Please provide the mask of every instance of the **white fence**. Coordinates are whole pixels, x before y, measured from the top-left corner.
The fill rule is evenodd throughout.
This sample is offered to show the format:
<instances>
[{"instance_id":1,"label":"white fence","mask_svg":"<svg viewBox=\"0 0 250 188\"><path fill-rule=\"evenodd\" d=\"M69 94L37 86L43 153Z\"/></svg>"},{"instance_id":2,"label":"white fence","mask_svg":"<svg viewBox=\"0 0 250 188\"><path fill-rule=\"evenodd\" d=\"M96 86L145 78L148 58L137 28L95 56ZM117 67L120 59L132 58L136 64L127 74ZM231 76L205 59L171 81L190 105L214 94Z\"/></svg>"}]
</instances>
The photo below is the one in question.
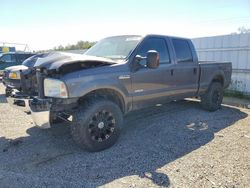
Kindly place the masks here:
<instances>
[{"instance_id":1,"label":"white fence","mask_svg":"<svg viewBox=\"0 0 250 188\"><path fill-rule=\"evenodd\" d=\"M231 90L239 91L246 95L250 95L250 33L245 34L241 34L229 35L209 37L199 38L192 39L193 42L197 50L199 60L225 61L229 61L232 62L233 69L232 80L231 84L229 88Z\"/></svg>"}]
</instances>

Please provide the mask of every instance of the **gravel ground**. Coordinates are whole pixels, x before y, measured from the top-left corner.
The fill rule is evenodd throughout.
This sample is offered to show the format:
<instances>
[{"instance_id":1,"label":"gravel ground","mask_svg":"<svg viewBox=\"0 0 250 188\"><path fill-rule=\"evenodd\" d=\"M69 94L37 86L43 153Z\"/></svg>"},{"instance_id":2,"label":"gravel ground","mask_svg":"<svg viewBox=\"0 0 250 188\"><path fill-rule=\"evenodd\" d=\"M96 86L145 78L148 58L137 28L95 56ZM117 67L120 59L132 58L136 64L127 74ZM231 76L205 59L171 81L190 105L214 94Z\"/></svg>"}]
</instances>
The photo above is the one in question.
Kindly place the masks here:
<instances>
[{"instance_id":1,"label":"gravel ground","mask_svg":"<svg viewBox=\"0 0 250 188\"><path fill-rule=\"evenodd\" d=\"M225 105L222 109L212 113L201 109L198 102L190 101L173 102L162 106L133 112L125 117L125 124L120 138L117 144L108 150L96 153L91 153L81 150L74 144L68 131L68 127L64 125L59 130L42 130L34 127L30 116L11 108L6 102L4 95L4 88L0 84L0 187L95 187L99 186L108 187L182 187L225 187L229 188L238 187L250 187L250 110Z\"/></svg>"}]
</instances>

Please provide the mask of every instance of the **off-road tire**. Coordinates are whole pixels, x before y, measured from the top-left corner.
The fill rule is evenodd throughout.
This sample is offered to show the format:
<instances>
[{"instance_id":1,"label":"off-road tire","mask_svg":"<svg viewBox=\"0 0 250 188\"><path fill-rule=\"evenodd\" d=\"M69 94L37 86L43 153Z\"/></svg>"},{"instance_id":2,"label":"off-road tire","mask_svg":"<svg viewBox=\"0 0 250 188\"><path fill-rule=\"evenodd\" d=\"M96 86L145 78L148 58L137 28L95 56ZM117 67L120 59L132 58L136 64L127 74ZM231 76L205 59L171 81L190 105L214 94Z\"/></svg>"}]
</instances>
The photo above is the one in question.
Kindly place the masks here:
<instances>
[{"instance_id":1,"label":"off-road tire","mask_svg":"<svg viewBox=\"0 0 250 188\"><path fill-rule=\"evenodd\" d=\"M83 104L76 110L72 113L73 119L71 125L71 134L74 140L78 145L87 150L94 152L103 150L108 148L115 144L119 136L121 127L123 122L123 115L119 107L114 103L106 99L98 98L94 98L87 101ZM102 127L98 126L101 125Z\"/></svg>"},{"instance_id":2,"label":"off-road tire","mask_svg":"<svg viewBox=\"0 0 250 188\"><path fill-rule=\"evenodd\" d=\"M221 83L217 82L213 82L210 86L209 88L204 95L201 96L201 105L203 109L207 110L212 112L217 110L221 108L221 104L223 99L223 87Z\"/></svg>"}]
</instances>

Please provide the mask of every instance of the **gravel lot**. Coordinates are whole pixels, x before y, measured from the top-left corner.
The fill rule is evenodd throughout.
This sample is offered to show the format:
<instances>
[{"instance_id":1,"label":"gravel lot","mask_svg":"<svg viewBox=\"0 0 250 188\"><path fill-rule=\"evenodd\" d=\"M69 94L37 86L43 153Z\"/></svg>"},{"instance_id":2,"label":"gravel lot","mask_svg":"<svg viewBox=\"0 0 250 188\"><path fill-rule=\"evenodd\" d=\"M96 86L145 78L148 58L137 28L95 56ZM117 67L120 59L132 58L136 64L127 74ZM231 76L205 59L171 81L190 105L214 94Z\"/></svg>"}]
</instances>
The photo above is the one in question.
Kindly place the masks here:
<instances>
[{"instance_id":1,"label":"gravel lot","mask_svg":"<svg viewBox=\"0 0 250 188\"><path fill-rule=\"evenodd\" d=\"M4 87L0 84L0 187L95 187L99 186L108 187L183 187L250 187L250 110L229 106L225 106L217 112L210 113L201 109L198 102L190 101L175 102L162 106L134 112L126 116L123 132L117 144L110 149L97 153L89 153L80 149L74 144L68 131L68 127L64 125L56 131L37 129L33 124L30 116L11 108L6 102L4 94Z\"/></svg>"}]
</instances>

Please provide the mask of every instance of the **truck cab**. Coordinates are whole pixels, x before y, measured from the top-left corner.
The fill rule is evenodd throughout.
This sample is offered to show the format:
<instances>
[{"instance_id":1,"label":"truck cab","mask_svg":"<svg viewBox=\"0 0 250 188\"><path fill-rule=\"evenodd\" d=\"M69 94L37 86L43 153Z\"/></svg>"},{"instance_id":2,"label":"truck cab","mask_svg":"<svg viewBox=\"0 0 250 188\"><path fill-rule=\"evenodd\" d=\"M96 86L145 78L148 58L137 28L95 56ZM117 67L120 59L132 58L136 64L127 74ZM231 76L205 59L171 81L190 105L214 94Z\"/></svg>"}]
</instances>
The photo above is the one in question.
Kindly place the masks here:
<instances>
[{"instance_id":1,"label":"truck cab","mask_svg":"<svg viewBox=\"0 0 250 188\"><path fill-rule=\"evenodd\" d=\"M150 35L145 37L134 53L135 54L145 57L148 51L153 49L157 51L160 56L159 67L156 69L151 69L147 68L146 63L146 58L138 63L145 66L139 69L134 68L135 63L132 60L132 72L131 76L132 84L132 89L134 92L133 96L133 100L134 108L139 108L152 105L156 103L161 103L164 101L169 101L183 98L189 96L195 96L197 92L199 76L199 68L197 56L192 43L190 40L181 38L155 35ZM145 101L145 95L147 96L148 100Z\"/></svg>"}]
</instances>

